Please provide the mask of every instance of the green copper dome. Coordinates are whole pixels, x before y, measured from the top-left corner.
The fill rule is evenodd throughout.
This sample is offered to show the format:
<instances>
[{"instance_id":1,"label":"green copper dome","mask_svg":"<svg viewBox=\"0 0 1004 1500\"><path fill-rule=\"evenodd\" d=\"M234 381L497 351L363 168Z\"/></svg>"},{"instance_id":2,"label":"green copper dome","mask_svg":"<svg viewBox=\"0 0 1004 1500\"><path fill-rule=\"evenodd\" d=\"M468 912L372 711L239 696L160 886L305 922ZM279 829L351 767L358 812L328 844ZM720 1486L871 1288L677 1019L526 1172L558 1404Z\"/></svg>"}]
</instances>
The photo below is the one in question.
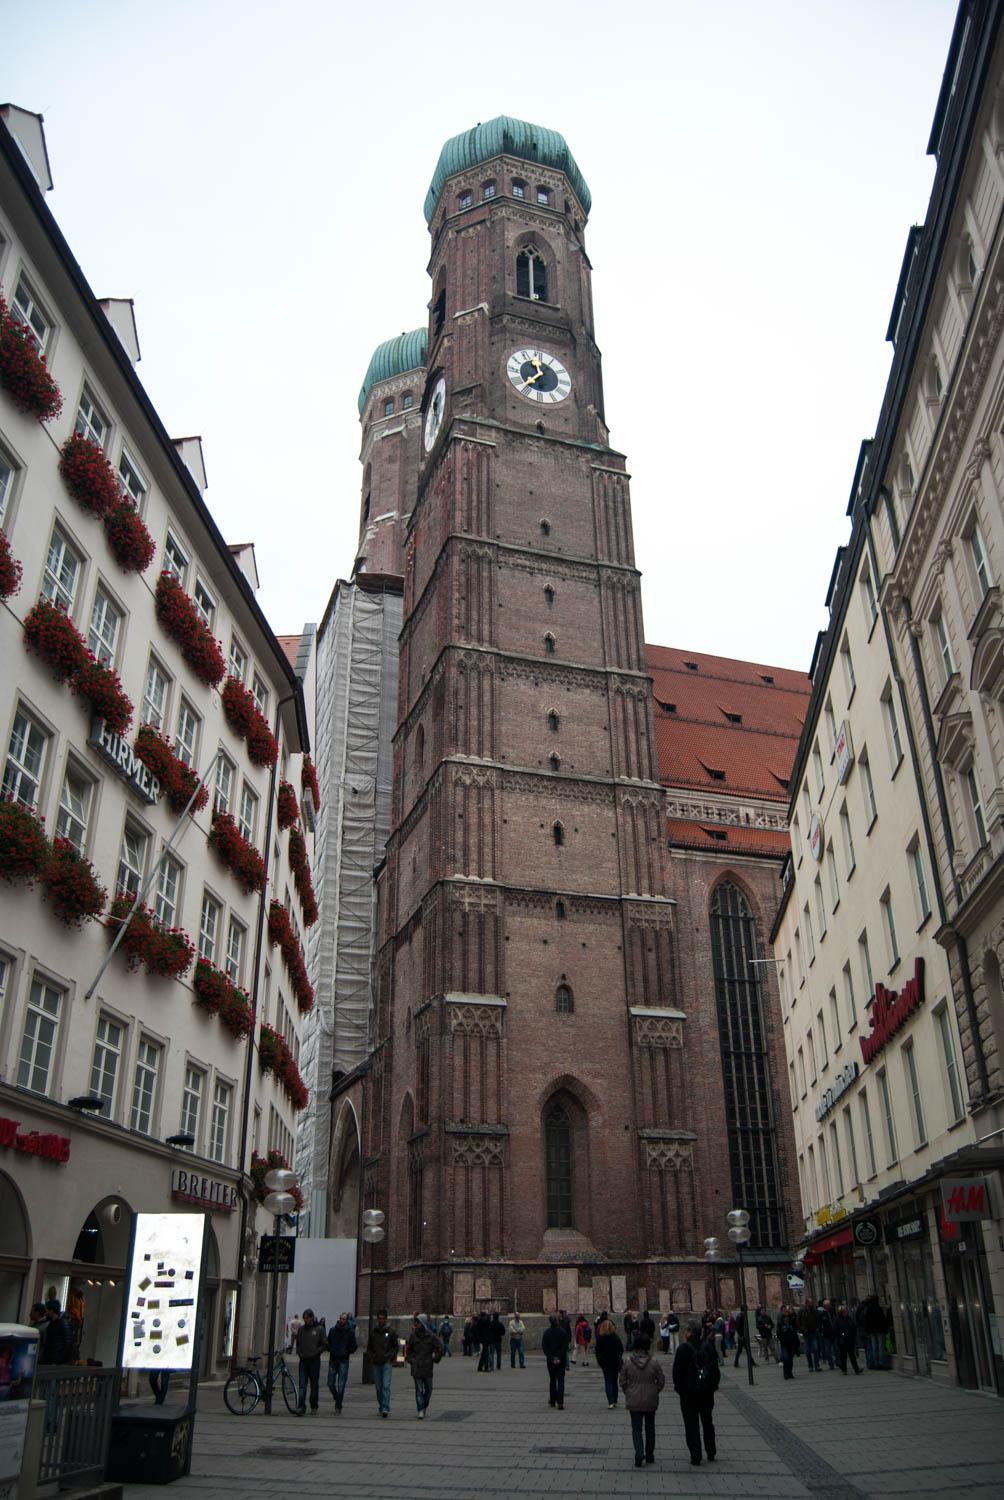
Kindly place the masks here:
<instances>
[{"instance_id":1,"label":"green copper dome","mask_svg":"<svg viewBox=\"0 0 1004 1500\"><path fill-rule=\"evenodd\" d=\"M426 223L430 222L445 180L456 173L502 154L506 154L559 169L566 174L587 215L591 206L591 194L561 133L510 117L500 116L449 139L442 149L425 202Z\"/></svg>"},{"instance_id":2,"label":"green copper dome","mask_svg":"<svg viewBox=\"0 0 1004 1500\"><path fill-rule=\"evenodd\" d=\"M371 357L358 398L358 409L361 417L371 388L375 384L411 370L424 367L427 354L427 327L422 327L388 340L380 344Z\"/></svg>"}]
</instances>

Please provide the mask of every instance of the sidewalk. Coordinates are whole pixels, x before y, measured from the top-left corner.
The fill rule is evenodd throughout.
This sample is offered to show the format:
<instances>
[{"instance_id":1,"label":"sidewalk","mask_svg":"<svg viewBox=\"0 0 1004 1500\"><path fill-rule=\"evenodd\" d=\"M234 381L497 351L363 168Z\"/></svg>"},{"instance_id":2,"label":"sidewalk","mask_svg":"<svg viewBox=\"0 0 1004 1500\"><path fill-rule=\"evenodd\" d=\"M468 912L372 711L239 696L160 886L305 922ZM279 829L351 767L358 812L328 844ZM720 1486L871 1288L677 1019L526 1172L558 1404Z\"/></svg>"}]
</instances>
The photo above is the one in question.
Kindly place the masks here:
<instances>
[{"instance_id":1,"label":"sidewalk","mask_svg":"<svg viewBox=\"0 0 1004 1500\"><path fill-rule=\"evenodd\" d=\"M656 1463L636 1471L624 1407L609 1410L596 1364L568 1370L564 1412L549 1409L544 1359L529 1354L526 1369L477 1374L475 1360L457 1355L436 1367L433 1402L425 1422L416 1420L412 1381L406 1369L394 1370L390 1419L378 1419L373 1388L359 1384L361 1359L354 1356L343 1416L336 1418L326 1387L318 1416L233 1417L224 1407L221 1390L201 1391L191 1475L171 1487L125 1485L125 1500L174 1494L175 1500L242 1500L249 1495L267 1500L326 1500L335 1492L355 1500L546 1500L565 1495L585 1500L624 1496L768 1497L772 1500L879 1500L928 1494L989 1500L1004 1496L1004 1402L882 1372L808 1374L803 1358L796 1361L796 1380L784 1383L777 1365L757 1366L754 1387L748 1385L746 1369L725 1365L715 1407L718 1461L690 1467L677 1397L664 1392L656 1421Z\"/></svg>"}]
</instances>

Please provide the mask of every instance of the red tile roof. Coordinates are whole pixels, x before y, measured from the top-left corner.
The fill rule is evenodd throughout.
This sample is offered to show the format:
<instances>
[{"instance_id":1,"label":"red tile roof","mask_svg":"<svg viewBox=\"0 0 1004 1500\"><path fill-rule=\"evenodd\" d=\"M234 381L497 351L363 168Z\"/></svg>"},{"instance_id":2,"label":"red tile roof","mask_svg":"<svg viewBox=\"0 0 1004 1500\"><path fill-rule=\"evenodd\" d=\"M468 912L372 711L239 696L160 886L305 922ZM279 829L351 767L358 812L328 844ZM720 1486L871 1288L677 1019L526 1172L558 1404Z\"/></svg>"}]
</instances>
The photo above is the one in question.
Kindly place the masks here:
<instances>
[{"instance_id":1,"label":"red tile roof","mask_svg":"<svg viewBox=\"0 0 1004 1500\"><path fill-rule=\"evenodd\" d=\"M278 635L276 638L291 665L295 668L301 637L298 633L297 635Z\"/></svg>"},{"instance_id":2,"label":"red tile roof","mask_svg":"<svg viewBox=\"0 0 1004 1500\"><path fill-rule=\"evenodd\" d=\"M787 833L779 831L746 828L671 818L667 820L667 832L670 844L713 852L727 859L730 854L765 854L783 858L788 854L790 847ZM724 841L711 833L712 828L717 833L725 832Z\"/></svg>"}]
</instances>

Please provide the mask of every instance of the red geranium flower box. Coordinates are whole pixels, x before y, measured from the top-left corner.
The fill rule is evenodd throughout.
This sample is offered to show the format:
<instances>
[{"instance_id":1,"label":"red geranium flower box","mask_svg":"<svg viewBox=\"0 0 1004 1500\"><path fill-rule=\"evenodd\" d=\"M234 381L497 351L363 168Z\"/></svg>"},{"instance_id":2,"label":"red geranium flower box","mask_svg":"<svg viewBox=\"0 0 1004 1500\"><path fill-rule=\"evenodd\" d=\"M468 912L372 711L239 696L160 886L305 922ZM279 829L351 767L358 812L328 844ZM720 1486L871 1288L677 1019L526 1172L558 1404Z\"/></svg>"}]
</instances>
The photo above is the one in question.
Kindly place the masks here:
<instances>
[{"instance_id":1,"label":"red geranium flower box","mask_svg":"<svg viewBox=\"0 0 1004 1500\"><path fill-rule=\"evenodd\" d=\"M8 537L0 530L0 600L5 600L17 593L20 587L22 575L22 564L13 556Z\"/></svg>"},{"instance_id":2,"label":"red geranium flower box","mask_svg":"<svg viewBox=\"0 0 1004 1500\"><path fill-rule=\"evenodd\" d=\"M253 1185L253 1196L258 1203L263 1204L268 1190L265 1183L265 1178L268 1172L279 1169L291 1170L284 1156L274 1147L265 1157L253 1150L249 1172ZM294 1184L290 1190L296 1204L297 1211L301 1211L304 1203L302 1192L298 1184Z\"/></svg>"},{"instance_id":3,"label":"red geranium flower box","mask_svg":"<svg viewBox=\"0 0 1004 1500\"><path fill-rule=\"evenodd\" d=\"M79 928L85 919L96 918L103 910L108 895L97 879L90 862L80 854L70 840L58 836L53 841L40 875L40 881L47 899L52 905L54 912L66 925Z\"/></svg>"},{"instance_id":4,"label":"red geranium flower box","mask_svg":"<svg viewBox=\"0 0 1004 1500\"><path fill-rule=\"evenodd\" d=\"M249 757L256 766L274 765L278 755L278 744L266 721L260 712L253 696L235 677L229 676L220 695L227 720L234 732L246 741Z\"/></svg>"},{"instance_id":5,"label":"red geranium flower box","mask_svg":"<svg viewBox=\"0 0 1004 1500\"><path fill-rule=\"evenodd\" d=\"M289 1048L284 1038L263 1022L259 1031L259 1064L263 1072L273 1074L295 1109L300 1110L306 1106L309 1096Z\"/></svg>"},{"instance_id":6,"label":"red geranium flower box","mask_svg":"<svg viewBox=\"0 0 1004 1500\"><path fill-rule=\"evenodd\" d=\"M315 768L310 757L305 755L301 768L301 785L304 791L309 791L312 800L315 813L320 811L321 802L318 781Z\"/></svg>"},{"instance_id":7,"label":"red geranium flower box","mask_svg":"<svg viewBox=\"0 0 1004 1500\"><path fill-rule=\"evenodd\" d=\"M155 591L155 608L158 619L165 630L178 644L183 656L197 676L209 687L217 686L226 673L226 663L219 643L199 615L193 602L168 569L160 574Z\"/></svg>"},{"instance_id":8,"label":"red geranium flower box","mask_svg":"<svg viewBox=\"0 0 1004 1500\"><path fill-rule=\"evenodd\" d=\"M247 892L260 891L264 888L266 876L264 861L258 851L243 838L230 814L215 810L213 814L208 841L219 857Z\"/></svg>"},{"instance_id":9,"label":"red geranium flower box","mask_svg":"<svg viewBox=\"0 0 1004 1500\"><path fill-rule=\"evenodd\" d=\"M119 948L125 953L130 969L143 964L151 975L159 977L180 978L190 966L195 953L195 947L181 928L167 928L161 925L153 911L143 906L134 906L133 897L121 896L113 901L105 924L113 937L132 911Z\"/></svg>"},{"instance_id":10,"label":"red geranium flower box","mask_svg":"<svg viewBox=\"0 0 1004 1500\"><path fill-rule=\"evenodd\" d=\"M294 876L294 881L300 898L304 924L308 927L313 925L318 919L319 911L312 883L310 868L303 835L298 828L292 828L289 835L289 860Z\"/></svg>"},{"instance_id":11,"label":"red geranium flower box","mask_svg":"<svg viewBox=\"0 0 1004 1500\"><path fill-rule=\"evenodd\" d=\"M123 495L104 514L103 522L109 547L122 570L126 572L144 572L154 557L155 543L132 501Z\"/></svg>"},{"instance_id":12,"label":"red geranium flower box","mask_svg":"<svg viewBox=\"0 0 1004 1500\"><path fill-rule=\"evenodd\" d=\"M29 807L5 797L0 803L0 878L9 884L20 882L32 882L41 876L49 853L49 846L41 819Z\"/></svg>"},{"instance_id":13,"label":"red geranium flower box","mask_svg":"<svg viewBox=\"0 0 1004 1500\"><path fill-rule=\"evenodd\" d=\"M39 353L33 337L25 325L12 316L4 300L0 296L0 384L20 410L42 421L48 421L58 415L62 408L62 397L57 384L48 370L45 357Z\"/></svg>"},{"instance_id":14,"label":"red geranium flower box","mask_svg":"<svg viewBox=\"0 0 1004 1500\"><path fill-rule=\"evenodd\" d=\"M299 820L299 812L294 787L288 782L282 781L279 786L277 800L277 818L279 830L283 830L293 827Z\"/></svg>"},{"instance_id":15,"label":"red geranium flower box","mask_svg":"<svg viewBox=\"0 0 1004 1500\"><path fill-rule=\"evenodd\" d=\"M74 431L64 442L58 467L69 492L83 509L96 516L104 516L121 498L121 486L102 447L82 434Z\"/></svg>"},{"instance_id":16,"label":"red geranium flower box","mask_svg":"<svg viewBox=\"0 0 1004 1500\"><path fill-rule=\"evenodd\" d=\"M196 963L193 980L193 988L197 1003L211 1015L218 1015L223 1025L238 1040L250 1034L254 1024L254 1016L250 998L244 990L232 984L228 976L201 957Z\"/></svg>"},{"instance_id":17,"label":"red geranium flower box","mask_svg":"<svg viewBox=\"0 0 1004 1500\"><path fill-rule=\"evenodd\" d=\"M89 653L85 640L75 627L63 608L47 599L41 597L28 613L23 625L26 648L41 656L50 667L58 682L74 682L88 661Z\"/></svg>"},{"instance_id":18,"label":"red geranium flower box","mask_svg":"<svg viewBox=\"0 0 1004 1500\"><path fill-rule=\"evenodd\" d=\"M159 781L172 811L179 817L185 810L194 791L198 790L192 811L200 811L208 801L208 789L190 768L180 759L168 740L149 724L144 724L138 729L134 744L135 754Z\"/></svg>"},{"instance_id":19,"label":"red geranium flower box","mask_svg":"<svg viewBox=\"0 0 1004 1500\"><path fill-rule=\"evenodd\" d=\"M109 727L119 734L124 735L131 724L134 712L133 705L125 693L117 673L88 652L88 659L82 667L74 683L74 689L78 695L89 701L94 714L103 719Z\"/></svg>"},{"instance_id":20,"label":"red geranium flower box","mask_svg":"<svg viewBox=\"0 0 1004 1500\"><path fill-rule=\"evenodd\" d=\"M279 946L299 1008L305 1013L312 1009L315 997L303 957L288 911L279 901L273 900L270 904L268 920L268 935L271 946Z\"/></svg>"}]
</instances>

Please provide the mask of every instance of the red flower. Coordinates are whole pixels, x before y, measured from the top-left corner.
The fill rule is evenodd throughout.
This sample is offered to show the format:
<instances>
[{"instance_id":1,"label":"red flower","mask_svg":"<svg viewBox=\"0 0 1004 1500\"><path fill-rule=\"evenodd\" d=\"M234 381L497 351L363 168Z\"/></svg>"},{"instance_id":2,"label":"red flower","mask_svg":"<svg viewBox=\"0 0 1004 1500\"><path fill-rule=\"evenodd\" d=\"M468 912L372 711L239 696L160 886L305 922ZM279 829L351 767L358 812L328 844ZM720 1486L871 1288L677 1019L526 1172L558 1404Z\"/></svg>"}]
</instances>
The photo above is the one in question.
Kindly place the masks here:
<instances>
[{"instance_id":1,"label":"red flower","mask_svg":"<svg viewBox=\"0 0 1004 1500\"><path fill-rule=\"evenodd\" d=\"M284 830L292 827L300 820L295 791L290 782L282 781L279 786L277 800L277 818L279 830Z\"/></svg>"},{"instance_id":2,"label":"red flower","mask_svg":"<svg viewBox=\"0 0 1004 1500\"><path fill-rule=\"evenodd\" d=\"M179 978L188 970L196 949L181 928L165 928L149 908L134 905L134 898L122 895L113 901L105 925L113 937L131 911L132 913L119 948L125 953L130 969L143 964L151 976Z\"/></svg>"},{"instance_id":3,"label":"red flower","mask_svg":"<svg viewBox=\"0 0 1004 1500\"><path fill-rule=\"evenodd\" d=\"M22 575L22 565L12 554L10 544L6 534L0 531L0 600L5 600L17 593L20 587Z\"/></svg>"},{"instance_id":4,"label":"red flower","mask_svg":"<svg viewBox=\"0 0 1004 1500\"><path fill-rule=\"evenodd\" d=\"M53 841L40 877L46 899L50 901L57 916L69 926L80 927L85 919L94 918L101 914L107 898L107 892L100 884L89 861L80 855L70 840L58 836Z\"/></svg>"},{"instance_id":5,"label":"red flower","mask_svg":"<svg viewBox=\"0 0 1004 1500\"><path fill-rule=\"evenodd\" d=\"M309 927L318 920L319 912L312 882L304 837L298 828L292 828L289 835L289 860L294 876L294 881L300 898L304 924Z\"/></svg>"},{"instance_id":6,"label":"red flower","mask_svg":"<svg viewBox=\"0 0 1004 1500\"><path fill-rule=\"evenodd\" d=\"M88 653L89 659L85 662L74 683L76 693L90 702L94 714L103 719L109 727L119 734L124 736L132 721L134 710L131 702L125 693L117 673Z\"/></svg>"},{"instance_id":7,"label":"red flower","mask_svg":"<svg viewBox=\"0 0 1004 1500\"><path fill-rule=\"evenodd\" d=\"M211 1015L219 1015L222 1024L238 1040L252 1032L254 1023L254 1014L250 998L244 990L232 984L227 975L200 957L196 963L192 986L198 1003Z\"/></svg>"},{"instance_id":8,"label":"red flower","mask_svg":"<svg viewBox=\"0 0 1004 1500\"><path fill-rule=\"evenodd\" d=\"M301 785L305 791L309 790L315 813L320 811L321 802L318 781L315 768L309 756L304 756L301 767Z\"/></svg>"},{"instance_id":9,"label":"red flower","mask_svg":"<svg viewBox=\"0 0 1004 1500\"><path fill-rule=\"evenodd\" d=\"M123 571L143 572L149 565L154 555L156 545L131 499L121 495L105 513L103 522L109 547Z\"/></svg>"},{"instance_id":10,"label":"red flower","mask_svg":"<svg viewBox=\"0 0 1004 1500\"><path fill-rule=\"evenodd\" d=\"M261 1023L259 1032L258 1051L261 1070L274 1076L296 1110L300 1110L306 1106L309 1096L291 1052L284 1038L265 1023Z\"/></svg>"},{"instance_id":11,"label":"red flower","mask_svg":"<svg viewBox=\"0 0 1004 1500\"><path fill-rule=\"evenodd\" d=\"M211 687L217 686L226 673L226 663L219 643L200 617L193 602L169 570L164 570L158 580L155 593L155 608L158 619L165 630L177 642L184 658L201 681Z\"/></svg>"},{"instance_id":12,"label":"red flower","mask_svg":"<svg viewBox=\"0 0 1004 1500\"><path fill-rule=\"evenodd\" d=\"M0 296L0 384L20 410L42 421L48 421L58 415L62 408L62 396L56 383L47 368L45 357L39 353L30 330L11 315L4 300Z\"/></svg>"},{"instance_id":13,"label":"red flower","mask_svg":"<svg viewBox=\"0 0 1004 1500\"><path fill-rule=\"evenodd\" d=\"M313 1007L315 996L307 971L302 952L288 912L280 902L273 900L270 904L268 920L268 935L271 946L279 946L300 1010L306 1013Z\"/></svg>"},{"instance_id":14,"label":"red flower","mask_svg":"<svg viewBox=\"0 0 1004 1500\"><path fill-rule=\"evenodd\" d=\"M83 637L76 629L63 608L44 598L40 598L30 611L23 624L26 648L38 654L46 661L58 682L74 682L88 661L89 653Z\"/></svg>"},{"instance_id":15,"label":"red flower","mask_svg":"<svg viewBox=\"0 0 1004 1500\"><path fill-rule=\"evenodd\" d=\"M194 791L199 788L191 811L199 811L207 804L209 792L194 772L180 759L168 740L149 724L143 724L138 729L134 745L135 754L159 781L172 811L179 817L184 811Z\"/></svg>"},{"instance_id":16,"label":"red flower","mask_svg":"<svg viewBox=\"0 0 1004 1500\"><path fill-rule=\"evenodd\" d=\"M30 883L42 875L49 853L49 847L42 822L33 811L20 803L8 798L0 801L0 878L10 885L22 881Z\"/></svg>"},{"instance_id":17,"label":"red flower","mask_svg":"<svg viewBox=\"0 0 1004 1500\"><path fill-rule=\"evenodd\" d=\"M278 755L278 744L266 721L259 711L253 696L236 678L229 676L220 695L225 715L232 729L247 742L249 759L257 766L274 765Z\"/></svg>"},{"instance_id":18,"label":"red flower","mask_svg":"<svg viewBox=\"0 0 1004 1500\"><path fill-rule=\"evenodd\" d=\"M279 1169L290 1170L288 1162L278 1150L274 1148L265 1156L261 1156L253 1149L249 1173L253 1184L253 1196L257 1202L263 1204L268 1190L264 1180L268 1172ZM295 1201L297 1210L301 1212L304 1202L302 1192L297 1183L289 1190Z\"/></svg>"},{"instance_id":19,"label":"red flower","mask_svg":"<svg viewBox=\"0 0 1004 1500\"><path fill-rule=\"evenodd\" d=\"M264 890L266 876L265 863L258 851L243 838L231 815L214 809L208 841L221 860L231 871L247 892Z\"/></svg>"},{"instance_id":20,"label":"red flower","mask_svg":"<svg viewBox=\"0 0 1004 1500\"><path fill-rule=\"evenodd\" d=\"M97 516L103 516L121 500L121 487L102 447L81 433L75 432L68 437L63 445L59 462L59 471L71 495L83 509Z\"/></svg>"}]
</instances>

